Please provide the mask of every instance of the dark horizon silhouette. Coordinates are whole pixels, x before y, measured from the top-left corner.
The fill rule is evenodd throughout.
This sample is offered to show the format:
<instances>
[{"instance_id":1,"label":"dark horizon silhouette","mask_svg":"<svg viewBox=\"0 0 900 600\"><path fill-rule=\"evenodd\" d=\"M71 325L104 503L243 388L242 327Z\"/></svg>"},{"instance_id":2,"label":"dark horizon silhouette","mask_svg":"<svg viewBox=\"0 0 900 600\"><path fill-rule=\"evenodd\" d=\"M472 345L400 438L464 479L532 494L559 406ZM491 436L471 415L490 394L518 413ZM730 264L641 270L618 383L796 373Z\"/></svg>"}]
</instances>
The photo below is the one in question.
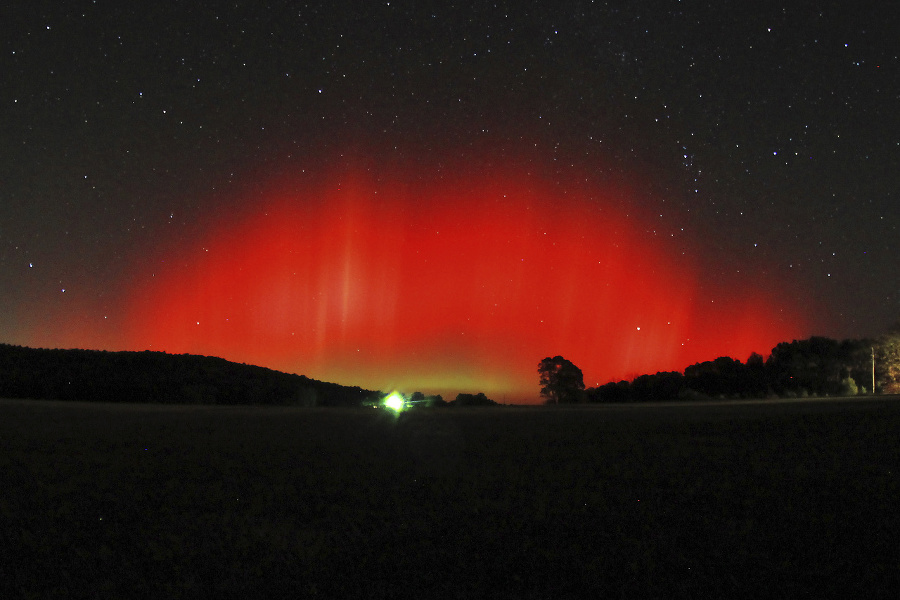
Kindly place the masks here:
<instances>
[{"instance_id":1,"label":"dark horizon silhouette","mask_svg":"<svg viewBox=\"0 0 900 600\"><path fill-rule=\"evenodd\" d=\"M444 399L440 393L393 389L378 391L317 380L209 356L168 354L160 352L115 352L84 350L37 349L0 343L0 397L115 402L141 402L233 405L355 406L378 405L390 392L402 394L410 406L488 406L499 402L482 392L459 392ZM580 368L560 355L540 360L535 386L546 404L695 400L873 394L882 392L896 393L900 387L900 327L895 327L876 340L835 340L820 337L778 343L767 358L754 353L744 362L727 356L692 364L683 371L665 371L586 388ZM505 396L499 404L507 404Z\"/></svg>"}]
</instances>

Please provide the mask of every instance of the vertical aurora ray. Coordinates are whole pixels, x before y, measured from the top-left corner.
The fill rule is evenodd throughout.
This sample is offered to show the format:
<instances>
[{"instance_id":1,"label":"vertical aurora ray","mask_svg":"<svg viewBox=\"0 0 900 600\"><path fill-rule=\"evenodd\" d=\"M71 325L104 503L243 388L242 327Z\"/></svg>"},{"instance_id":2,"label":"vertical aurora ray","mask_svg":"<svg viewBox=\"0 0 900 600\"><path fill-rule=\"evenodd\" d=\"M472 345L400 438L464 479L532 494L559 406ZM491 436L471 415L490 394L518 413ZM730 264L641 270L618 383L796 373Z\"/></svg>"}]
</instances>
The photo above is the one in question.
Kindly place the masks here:
<instances>
[{"instance_id":1,"label":"vertical aurora ray","mask_svg":"<svg viewBox=\"0 0 900 600\"><path fill-rule=\"evenodd\" d=\"M702 275L694 263L617 210L621 199L605 196L601 190L573 193L512 173L491 177L418 179L395 175L378 179L349 172L338 185L286 185L271 192L243 216L213 225L195 242L168 259L163 270L129 292L127 334L130 347L216 355L366 388L432 392L477 391L519 399L536 398L535 364L545 355L562 354L580 366L590 384L657 370L682 369L690 363L727 354L743 359L752 351L764 352L797 332L798 320L784 315L767 292L750 287L739 291L717 290L718 306L701 292Z\"/></svg>"}]
</instances>

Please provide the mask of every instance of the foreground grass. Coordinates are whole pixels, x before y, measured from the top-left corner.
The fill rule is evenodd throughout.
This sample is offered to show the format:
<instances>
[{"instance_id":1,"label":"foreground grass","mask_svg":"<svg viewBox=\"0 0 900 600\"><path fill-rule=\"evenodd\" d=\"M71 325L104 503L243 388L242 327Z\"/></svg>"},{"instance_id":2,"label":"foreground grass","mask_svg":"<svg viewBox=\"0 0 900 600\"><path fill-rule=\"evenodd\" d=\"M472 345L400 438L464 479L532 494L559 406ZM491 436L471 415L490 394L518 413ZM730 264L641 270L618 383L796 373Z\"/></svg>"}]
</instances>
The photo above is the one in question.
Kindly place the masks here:
<instances>
[{"instance_id":1,"label":"foreground grass","mask_svg":"<svg viewBox=\"0 0 900 600\"><path fill-rule=\"evenodd\" d=\"M0 597L370 598L795 597L849 596L895 597L900 585L900 472L900 402L858 401L692 406L618 406L560 409L446 409L393 417L375 410L129 406L0 400Z\"/></svg>"}]
</instances>

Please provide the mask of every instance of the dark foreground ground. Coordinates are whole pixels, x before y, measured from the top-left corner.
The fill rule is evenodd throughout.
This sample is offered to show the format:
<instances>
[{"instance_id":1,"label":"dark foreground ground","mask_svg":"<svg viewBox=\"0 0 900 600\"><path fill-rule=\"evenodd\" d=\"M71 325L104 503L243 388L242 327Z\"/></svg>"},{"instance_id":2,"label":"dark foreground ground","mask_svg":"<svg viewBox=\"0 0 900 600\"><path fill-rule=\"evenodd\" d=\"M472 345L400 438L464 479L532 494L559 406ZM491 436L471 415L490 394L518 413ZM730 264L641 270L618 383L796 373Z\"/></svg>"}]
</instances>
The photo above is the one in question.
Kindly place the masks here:
<instances>
[{"instance_id":1,"label":"dark foreground ground","mask_svg":"<svg viewBox=\"0 0 900 600\"><path fill-rule=\"evenodd\" d=\"M573 598L896 597L900 588L900 403L897 399L689 406L613 406L555 409L536 408L446 409L392 417L378 410L231 408L75 404L0 400L0 598Z\"/></svg>"}]
</instances>

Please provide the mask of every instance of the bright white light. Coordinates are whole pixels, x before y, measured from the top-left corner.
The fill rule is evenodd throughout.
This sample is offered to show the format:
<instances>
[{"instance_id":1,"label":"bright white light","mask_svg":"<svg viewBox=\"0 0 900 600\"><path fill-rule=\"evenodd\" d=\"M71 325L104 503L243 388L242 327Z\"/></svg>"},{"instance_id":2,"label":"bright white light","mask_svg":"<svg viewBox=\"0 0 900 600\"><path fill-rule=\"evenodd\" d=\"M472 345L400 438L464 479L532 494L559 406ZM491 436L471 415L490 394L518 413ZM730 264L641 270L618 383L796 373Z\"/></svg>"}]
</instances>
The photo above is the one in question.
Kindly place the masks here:
<instances>
[{"instance_id":1,"label":"bright white light","mask_svg":"<svg viewBox=\"0 0 900 600\"><path fill-rule=\"evenodd\" d=\"M388 396L384 399L384 405L388 408L396 412L402 411L405 407L405 400L402 395L397 392L393 392Z\"/></svg>"}]
</instances>

